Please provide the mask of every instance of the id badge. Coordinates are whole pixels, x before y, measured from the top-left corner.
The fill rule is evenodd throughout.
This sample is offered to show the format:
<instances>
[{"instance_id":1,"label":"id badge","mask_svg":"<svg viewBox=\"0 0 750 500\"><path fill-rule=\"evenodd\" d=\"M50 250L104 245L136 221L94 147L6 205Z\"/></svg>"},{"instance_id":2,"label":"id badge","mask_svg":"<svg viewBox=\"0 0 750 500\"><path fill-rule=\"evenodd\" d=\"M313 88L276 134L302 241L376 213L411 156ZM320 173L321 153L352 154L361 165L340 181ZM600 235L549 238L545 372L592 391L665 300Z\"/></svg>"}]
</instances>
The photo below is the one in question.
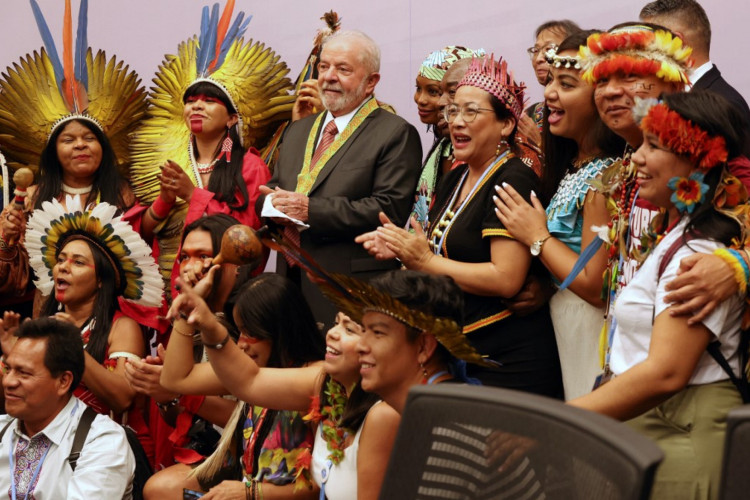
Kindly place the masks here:
<instances>
[{"instance_id":1,"label":"id badge","mask_svg":"<svg viewBox=\"0 0 750 500\"><path fill-rule=\"evenodd\" d=\"M606 365L603 372L596 377L594 385L592 390L596 390L599 387L610 381L613 375L608 365Z\"/></svg>"}]
</instances>

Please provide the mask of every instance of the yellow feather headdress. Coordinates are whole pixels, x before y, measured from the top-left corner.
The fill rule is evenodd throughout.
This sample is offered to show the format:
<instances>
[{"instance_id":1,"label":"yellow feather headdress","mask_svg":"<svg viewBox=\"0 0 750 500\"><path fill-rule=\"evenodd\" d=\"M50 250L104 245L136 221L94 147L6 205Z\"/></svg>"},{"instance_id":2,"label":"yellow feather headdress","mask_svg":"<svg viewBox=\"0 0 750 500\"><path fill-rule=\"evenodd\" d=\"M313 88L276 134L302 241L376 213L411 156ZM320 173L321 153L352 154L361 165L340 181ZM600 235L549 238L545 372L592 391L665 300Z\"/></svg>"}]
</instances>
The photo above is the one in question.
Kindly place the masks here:
<instances>
[{"instance_id":1,"label":"yellow feather headdress","mask_svg":"<svg viewBox=\"0 0 750 500\"><path fill-rule=\"evenodd\" d=\"M82 119L92 123L106 134L114 150L119 167L124 171L129 161L129 139L139 120L144 116L146 108L146 94L136 73L114 57L107 59L103 50L94 54L87 44L87 0L82 0L80 5L75 53L72 42L72 25L70 0L66 0L63 33L63 61L58 56L54 42L36 1L30 0L45 47L23 58L3 73L0 83L0 145L6 153L9 167L14 170L25 166L37 172L41 153L55 129L72 119Z\"/></svg>"},{"instance_id":2,"label":"yellow feather headdress","mask_svg":"<svg viewBox=\"0 0 750 500\"><path fill-rule=\"evenodd\" d=\"M132 143L131 183L136 197L144 203L152 203L159 192L158 172L160 167L169 159L181 165L196 185L201 185L193 170L189 152L190 132L183 119L183 95L190 86L201 81L211 82L226 94L239 114L239 134L245 147L263 148L281 122L290 118L295 98L292 82L287 78L288 68L272 50L261 43L250 41L246 43L242 37L250 19L244 21L244 13L240 12L230 27L234 1L229 0L219 17L219 3L214 5L210 16L208 7L204 7L200 34L180 44L176 55L168 55L157 72L149 99L149 110Z\"/></svg>"},{"instance_id":3,"label":"yellow feather headdress","mask_svg":"<svg viewBox=\"0 0 750 500\"><path fill-rule=\"evenodd\" d=\"M603 33L596 33L589 36L585 46L580 46L579 55L583 69L582 79L592 84L617 72L640 75L654 75L666 82L680 82L686 85L689 81L688 72L694 63L691 57L692 49L684 44L681 38L674 36L671 32L642 25L631 25Z\"/></svg>"}]
</instances>

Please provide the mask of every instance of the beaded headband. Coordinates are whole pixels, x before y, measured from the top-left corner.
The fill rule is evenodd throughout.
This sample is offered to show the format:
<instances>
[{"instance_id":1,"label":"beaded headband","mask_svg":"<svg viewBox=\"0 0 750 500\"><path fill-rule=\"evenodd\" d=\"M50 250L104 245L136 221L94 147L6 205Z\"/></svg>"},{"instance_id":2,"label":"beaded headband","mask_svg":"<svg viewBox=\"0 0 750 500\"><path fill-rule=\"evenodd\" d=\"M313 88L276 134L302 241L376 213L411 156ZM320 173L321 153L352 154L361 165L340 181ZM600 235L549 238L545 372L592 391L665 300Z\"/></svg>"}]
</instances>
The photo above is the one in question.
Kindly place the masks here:
<instances>
[{"instance_id":1,"label":"beaded headband","mask_svg":"<svg viewBox=\"0 0 750 500\"><path fill-rule=\"evenodd\" d=\"M616 29L607 33L595 33L588 37L586 45L580 47L579 54L584 72L581 78L592 84L619 71L628 74L643 75L654 75L666 82L674 82L689 83L688 71L694 63L690 56L693 49L683 45L682 39L665 30L654 30L648 26L636 25Z\"/></svg>"},{"instance_id":2,"label":"beaded headband","mask_svg":"<svg viewBox=\"0 0 750 500\"><path fill-rule=\"evenodd\" d=\"M643 131L656 135L661 143L676 154L688 156L692 162L704 171L725 163L729 157L724 137L718 136L712 136L691 121L682 117L679 113L668 108L665 103L654 99L642 99L636 98L636 104L633 110L633 115Z\"/></svg>"},{"instance_id":3,"label":"beaded headband","mask_svg":"<svg viewBox=\"0 0 750 500\"><path fill-rule=\"evenodd\" d=\"M550 48L545 54L546 60L549 65L556 68L574 69L579 70L581 69L581 60L579 56L558 56L557 54L558 48Z\"/></svg>"},{"instance_id":4,"label":"beaded headband","mask_svg":"<svg viewBox=\"0 0 750 500\"><path fill-rule=\"evenodd\" d=\"M500 58L495 62L494 55L473 58L470 66L465 75L458 85L457 89L463 86L470 86L485 90L500 100L516 119L520 120L523 114L525 83L516 84L513 78L513 73L508 71L507 62Z\"/></svg>"},{"instance_id":5,"label":"beaded headband","mask_svg":"<svg viewBox=\"0 0 750 500\"><path fill-rule=\"evenodd\" d=\"M460 46L448 46L441 50L435 51L429 54L422 63L419 70L419 75L432 80L441 81L449 67L458 60L475 57L480 57L485 55L484 49L473 50Z\"/></svg>"}]
</instances>

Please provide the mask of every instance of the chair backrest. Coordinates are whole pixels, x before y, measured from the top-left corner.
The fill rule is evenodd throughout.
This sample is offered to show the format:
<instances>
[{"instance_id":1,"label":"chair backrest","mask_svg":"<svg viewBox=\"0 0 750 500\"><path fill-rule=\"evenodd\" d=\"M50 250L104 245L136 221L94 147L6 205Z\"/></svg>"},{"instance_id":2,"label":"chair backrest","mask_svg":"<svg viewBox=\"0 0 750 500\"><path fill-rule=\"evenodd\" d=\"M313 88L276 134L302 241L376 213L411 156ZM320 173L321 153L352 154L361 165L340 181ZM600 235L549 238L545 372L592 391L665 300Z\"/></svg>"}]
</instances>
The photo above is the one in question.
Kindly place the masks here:
<instances>
[{"instance_id":1,"label":"chair backrest","mask_svg":"<svg viewBox=\"0 0 750 500\"><path fill-rule=\"evenodd\" d=\"M730 411L727 418L727 423L720 492L720 498L724 500L747 499L750 491L750 473L748 473L748 464L750 460L750 405L744 405Z\"/></svg>"},{"instance_id":2,"label":"chair backrest","mask_svg":"<svg viewBox=\"0 0 750 500\"><path fill-rule=\"evenodd\" d=\"M410 392L389 463L380 497L384 499L521 499L571 499L624 500L648 498L655 471L664 456L656 444L621 423L609 418L566 405L557 400L511 390L455 384L442 384L431 386L415 386Z\"/></svg>"}]
</instances>

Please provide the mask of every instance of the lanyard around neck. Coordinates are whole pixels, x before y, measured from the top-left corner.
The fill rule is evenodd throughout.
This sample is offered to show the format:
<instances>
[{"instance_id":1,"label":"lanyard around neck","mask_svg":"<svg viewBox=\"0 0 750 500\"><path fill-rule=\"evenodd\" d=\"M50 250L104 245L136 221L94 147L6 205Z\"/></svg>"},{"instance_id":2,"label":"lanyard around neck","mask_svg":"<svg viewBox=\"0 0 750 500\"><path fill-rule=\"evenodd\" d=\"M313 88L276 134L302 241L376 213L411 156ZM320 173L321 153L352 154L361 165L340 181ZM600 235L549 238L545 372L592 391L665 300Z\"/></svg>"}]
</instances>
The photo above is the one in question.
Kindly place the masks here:
<instances>
[{"instance_id":1,"label":"lanyard around neck","mask_svg":"<svg viewBox=\"0 0 750 500\"><path fill-rule=\"evenodd\" d=\"M11 494L12 500L16 500L17 496L15 476L15 452L13 444L13 440L12 437L9 441L9 453L11 484ZM52 445L50 441L49 445L41 458L31 479L28 485L28 488L24 497L24 500L26 500L33 491L35 484L47 455ZM29 441L29 447L31 444L31 437Z\"/></svg>"}]
</instances>

